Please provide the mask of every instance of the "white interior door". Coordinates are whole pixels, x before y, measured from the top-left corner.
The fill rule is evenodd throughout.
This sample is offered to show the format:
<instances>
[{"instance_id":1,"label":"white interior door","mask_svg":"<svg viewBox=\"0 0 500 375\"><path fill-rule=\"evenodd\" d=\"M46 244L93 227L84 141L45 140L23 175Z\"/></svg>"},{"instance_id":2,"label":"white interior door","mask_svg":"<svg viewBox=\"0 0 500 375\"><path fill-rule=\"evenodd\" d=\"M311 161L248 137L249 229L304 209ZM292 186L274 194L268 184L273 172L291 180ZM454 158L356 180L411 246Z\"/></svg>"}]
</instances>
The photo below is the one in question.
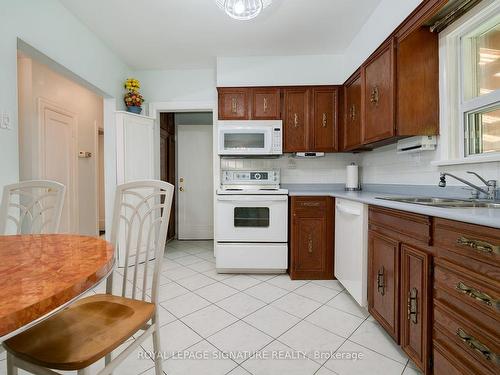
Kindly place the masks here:
<instances>
[{"instance_id":1,"label":"white interior door","mask_svg":"<svg viewBox=\"0 0 500 375\"><path fill-rule=\"evenodd\" d=\"M60 182L66 186L66 193L59 230L62 233L78 233L76 170L77 166L76 143L76 117L68 113L62 111L46 103L41 103L41 136L40 140L41 152L41 178Z\"/></svg>"},{"instance_id":2,"label":"white interior door","mask_svg":"<svg viewBox=\"0 0 500 375\"><path fill-rule=\"evenodd\" d=\"M177 172L178 202L178 238L186 240L191 239L213 239L213 182L212 163L213 159L212 140L212 125L177 125L177 152L178 168Z\"/></svg>"}]
</instances>

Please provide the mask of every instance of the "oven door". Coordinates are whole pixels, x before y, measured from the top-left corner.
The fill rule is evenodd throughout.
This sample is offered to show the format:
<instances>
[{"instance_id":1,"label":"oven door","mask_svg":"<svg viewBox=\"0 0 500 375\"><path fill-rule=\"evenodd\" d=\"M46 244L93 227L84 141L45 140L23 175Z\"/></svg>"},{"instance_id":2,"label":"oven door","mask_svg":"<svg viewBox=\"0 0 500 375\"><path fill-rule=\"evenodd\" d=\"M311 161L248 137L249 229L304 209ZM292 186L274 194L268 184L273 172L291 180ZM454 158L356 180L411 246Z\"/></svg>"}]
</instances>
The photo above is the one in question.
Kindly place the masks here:
<instances>
[{"instance_id":1,"label":"oven door","mask_svg":"<svg viewBox=\"0 0 500 375\"><path fill-rule=\"evenodd\" d=\"M288 210L288 197L285 195L217 195L217 202L216 227L216 238L218 242L287 242Z\"/></svg>"},{"instance_id":2,"label":"oven door","mask_svg":"<svg viewBox=\"0 0 500 375\"><path fill-rule=\"evenodd\" d=\"M219 137L219 155L267 155L272 153L272 128L265 126L247 126L243 127L225 126L220 126L218 131Z\"/></svg>"}]
</instances>

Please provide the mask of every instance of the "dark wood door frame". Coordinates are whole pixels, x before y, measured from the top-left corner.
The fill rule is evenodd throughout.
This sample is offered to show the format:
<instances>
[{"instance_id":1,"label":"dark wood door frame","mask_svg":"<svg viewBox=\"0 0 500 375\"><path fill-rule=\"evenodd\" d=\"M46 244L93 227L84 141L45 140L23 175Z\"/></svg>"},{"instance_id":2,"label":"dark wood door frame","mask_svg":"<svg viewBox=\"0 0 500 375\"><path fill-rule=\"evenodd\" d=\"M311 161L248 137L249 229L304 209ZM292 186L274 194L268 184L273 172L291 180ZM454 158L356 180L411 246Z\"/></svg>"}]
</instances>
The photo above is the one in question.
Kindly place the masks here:
<instances>
[{"instance_id":1,"label":"dark wood door frame","mask_svg":"<svg viewBox=\"0 0 500 375\"><path fill-rule=\"evenodd\" d=\"M175 131L175 116L173 112L166 113L160 113L160 179L170 183L175 186L176 184L176 162L175 158L176 154ZM167 236L167 240L173 240L176 236L176 202L175 191L171 211Z\"/></svg>"}]
</instances>

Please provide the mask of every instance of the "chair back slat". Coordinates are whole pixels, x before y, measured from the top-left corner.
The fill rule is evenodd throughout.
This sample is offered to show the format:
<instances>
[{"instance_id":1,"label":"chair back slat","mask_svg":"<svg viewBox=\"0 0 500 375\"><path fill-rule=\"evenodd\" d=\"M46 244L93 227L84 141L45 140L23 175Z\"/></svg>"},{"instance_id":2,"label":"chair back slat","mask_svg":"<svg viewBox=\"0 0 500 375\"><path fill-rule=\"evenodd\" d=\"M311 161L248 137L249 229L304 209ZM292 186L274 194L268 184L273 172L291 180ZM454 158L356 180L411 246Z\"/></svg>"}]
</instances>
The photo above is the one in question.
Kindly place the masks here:
<instances>
[{"instance_id":1,"label":"chair back slat","mask_svg":"<svg viewBox=\"0 0 500 375\"><path fill-rule=\"evenodd\" d=\"M0 208L0 234L41 234L58 233L64 203L65 189L64 185L54 181L42 180L32 180L4 186Z\"/></svg>"},{"instance_id":2,"label":"chair back slat","mask_svg":"<svg viewBox=\"0 0 500 375\"><path fill-rule=\"evenodd\" d=\"M123 279L120 284L121 296L156 303L159 277L166 239L174 188L171 184L161 181L149 180L126 183L117 187L111 236L111 242L116 245L117 253L124 255Z\"/></svg>"}]
</instances>

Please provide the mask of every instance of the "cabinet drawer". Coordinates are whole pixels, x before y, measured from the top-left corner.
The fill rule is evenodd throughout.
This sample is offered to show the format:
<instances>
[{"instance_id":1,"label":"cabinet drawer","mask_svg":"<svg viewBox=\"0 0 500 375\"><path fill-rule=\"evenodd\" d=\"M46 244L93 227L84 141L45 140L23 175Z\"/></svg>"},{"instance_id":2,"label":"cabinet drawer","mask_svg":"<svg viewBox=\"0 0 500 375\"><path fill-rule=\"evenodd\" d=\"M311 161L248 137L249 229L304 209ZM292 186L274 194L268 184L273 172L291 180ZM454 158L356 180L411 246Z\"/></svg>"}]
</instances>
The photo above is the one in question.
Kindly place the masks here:
<instances>
[{"instance_id":1,"label":"cabinet drawer","mask_svg":"<svg viewBox=\"0 0 500 375\"><path fill-rule=\"evenodd\" d=\"M433 352L433 373L436 375L446 374L444 375L494 375L491 371L481 363L471 356L466 352L461 350L449 342L448 336L443 333L440 329L434 329Z\"/></svg>"},{"instance_id":2,"label":"cabinet drawer","mask_svg":"<svg viewBox=\"0 0 500 375\"><path fill-rule=\"evenodd\" d=\"M494 280L500 280L500 229L491 228L482 226L447 220L443 219L435 219L434 232L434 243L438 250L439 255L482 275L485 275Z\"/></svg>"},{"instance_id":3,"label":"cabinet drawer","mask_svg":"<svg viewBox=\"0 0 500 375\"><path fill-rule=\"evenodd\" d=\"M313 212L318 212L318 210L323 211L327 209L329 200L333 198L327 197L292 197L292 211L299 210L310 210Z\"/></svg>"},{"instance_id":4,"label":"cabinet drawer","mask_svg":"<svg viewBox=\"0 0 500 375\"><path fill-rule=\"evenodd\" d=\"M481 275L443 259L435 258L434 285L438 292L442 290L452 297L449 302L456 301L455 306L461 310L465 310L464 306L471 306L466 310L471 311L471 318L477 320L479 324L484 323L489 320L493 320L492 324L498 328L498 333L500 336L500 282L491 280ZM486 316L475 314L476 309Z\"/></svg>"},{"instance_id":5,"label":"cabinet drawer","mask_svg":"<svg viewBox=\"0 0 500 375\"><path fill-rule=\"evenodd\" d=\"M389 230L410 238L417 240L424 244L430 244L431 238L431 218L426 216L375 206L370 206L369 211L369 219L370 229L380 228Z\"/></svg>"},{"instance_id":6,"label":"cabinet drawer","mask_svg":"<svg viewBox=\"0 0 500 375\"><path fill-rule=\"evenodd\" d=\"M475 372L481 374L498 373L500 370L500 364L498 356L499 350L499 345L497 336L488 332L482 332L477 326L466 320L461 316L456 314L455 310L446 304L435 300L434 315L435 338L439 338L440 334L444 335L443 339L452 349L458 353L460 358L465 358L469 362L476 363L485 369L485 371Z\"/></svg>"}]
</instances>

